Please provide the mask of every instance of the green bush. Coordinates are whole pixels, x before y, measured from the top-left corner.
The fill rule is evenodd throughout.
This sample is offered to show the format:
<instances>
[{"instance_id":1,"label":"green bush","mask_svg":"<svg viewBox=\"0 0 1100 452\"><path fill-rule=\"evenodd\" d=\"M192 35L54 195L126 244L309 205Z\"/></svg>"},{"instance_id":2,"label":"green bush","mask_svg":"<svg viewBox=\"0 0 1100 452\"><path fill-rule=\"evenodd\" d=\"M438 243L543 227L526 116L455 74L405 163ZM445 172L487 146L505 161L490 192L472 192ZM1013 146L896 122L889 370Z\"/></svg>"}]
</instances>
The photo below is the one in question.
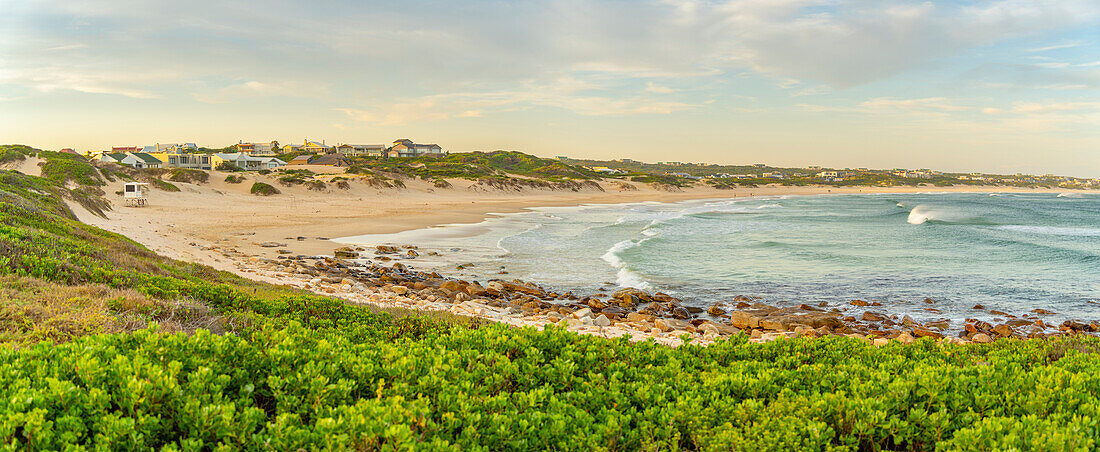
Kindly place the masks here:
<instances>
[{"instance_id":1,"label":"green bush","mask_svg":"<svg viewBox=\"0 0 1100 452\"><path fill-rule=\"evenodd\" d=\"M175 182L198 184L206 183L209 179L209 174L205 171L196 169L176 168L171 169L167 178L169 180Z\"/></svg>"},{"instance_id":2,"label":"green bush","mask_svg":"<svg viewBox=\"0 0 1100 452\"><path fill-rule=\"evenodd\" d=\"M225 182L233 184L237 184L241 183L246 179L242 176L236 175L228 175L224 180Z\"/></svg>"},{"instance_id":3,"label":"green bush","mask_svg":"<svg viewBox=\"0 0 1100 452\"><path fill-rule=\"evenodd\" d=\"M246 170L232 163L222 161L224 162L219 163L215 168L217 171L228 172L242 172Z\"/></svg>"},{"instance_id":4,"label":"green bush","mask_svg":"<svg viewBox=\"0 0 1100 452\"><path fill-rule=\"evenodd\" d=\"M181 191L178 187L168 182L158 178L152 178L148 179L151 186L157 189L169 192L177 192Z\"/></svg>"},{"instance_id":5,"label":"green bush","mask_svg":"<svg viewBox=\"0 0 1100 452\"><path fill-rule=\"evenodd\" d=\"M263 196L268 196L275 195L280 193L280 191L274 187L268 184L260 182L255 182L250 189L250 193L254 195Z\"/></svg>"}]
</instances>

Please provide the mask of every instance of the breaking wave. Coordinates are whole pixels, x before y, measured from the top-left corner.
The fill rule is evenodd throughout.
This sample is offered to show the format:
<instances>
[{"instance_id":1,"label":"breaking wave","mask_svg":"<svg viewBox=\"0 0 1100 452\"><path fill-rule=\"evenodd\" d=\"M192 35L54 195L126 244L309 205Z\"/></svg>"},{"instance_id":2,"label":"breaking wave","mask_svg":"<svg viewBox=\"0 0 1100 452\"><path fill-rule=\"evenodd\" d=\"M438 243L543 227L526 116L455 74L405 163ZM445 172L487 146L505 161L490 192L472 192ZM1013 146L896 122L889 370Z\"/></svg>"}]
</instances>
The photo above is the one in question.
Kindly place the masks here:
<instances>
[{"instance_id":1,"label":"breaking wave","mask_svg":"<svg viewBox=\"0 0 1100 452\"><path fill-rule=\"evenodd\" d=\"M649 283L645 280L643 276L629 268L621 258L620 253L632 248L636 247L648 239L644 239L636 241L627 239L617 243L607 250L601 257L605 262L618 269L616 283L621 287L629 287L642 290L649 288Z\"/></svg>"}]
</instances>

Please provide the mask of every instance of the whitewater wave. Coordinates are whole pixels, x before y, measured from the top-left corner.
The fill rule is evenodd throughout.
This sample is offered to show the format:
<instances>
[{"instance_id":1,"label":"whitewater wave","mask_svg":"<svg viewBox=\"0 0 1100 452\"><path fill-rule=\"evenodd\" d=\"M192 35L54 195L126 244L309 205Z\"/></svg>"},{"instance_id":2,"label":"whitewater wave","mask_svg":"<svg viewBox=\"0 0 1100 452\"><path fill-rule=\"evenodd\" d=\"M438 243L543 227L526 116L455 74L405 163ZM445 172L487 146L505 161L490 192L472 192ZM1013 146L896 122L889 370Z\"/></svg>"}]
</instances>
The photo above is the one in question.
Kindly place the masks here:
<instances>
[{"instance_id":1,"label":"whitewater wave","mask_svg":"<svg viewBox=\"0 0 1100 452\"><path fill-rule=\"evenodd\" d=\"M953 224L968 224L983 225L996 224L981 217L966 214L958 211L932 206L922 204L914 207L909 213L907 220L908 224L918 225L930 222Z\"/></svg>"},{"instance_id":2,"label":"whitewater wave","mask_svg":"<svg viewBox=\"0 0 1100 452\"><path fill-rule=\"evenodd\" d=\"M1021 225L1005 225L995 227L995 229L1021 233L1062 236L1075 236L1100 237L1100 229L1094 228L1064 227L1035 226Z\"/></svg>"},{"instance_id":3,"label":"whitewater wave","mask_svg":"<svg viewBox=\"0 0 1100 452\"><path fill-rule=\"evenodd\" d=\"M619 242L612 246L601 257L605 262L618 269L616 283L621 287L629 287L641 290L646 290L650 286L643 276L629 268L619 255L624 251L638 246L649 239L644 239L637 241L627 239Z\"/></svg>"},{"instance_id":4,"label":"whitewater wave","mask_svg":"<svg viewBox=\"0 0 1100 452\"><path fill-rule=\"evenodd\" d=\"M758 209L781 208L783 207L782 205L775 203L771 204L764 204L757 207L755 208Z\"/></svg>"},{"instance_id":5,"label":"whitewater wave","mask_svg":"<svg viewBox=\"0 0 1100 452\"><path fill-rule=\"evenodd\" d=\"M1061 193L1056 197L1061 198L1082 198L1082 195L1079 193L1071 192L1067 192L1065 193Z\"/></svg>"}]
</instances>

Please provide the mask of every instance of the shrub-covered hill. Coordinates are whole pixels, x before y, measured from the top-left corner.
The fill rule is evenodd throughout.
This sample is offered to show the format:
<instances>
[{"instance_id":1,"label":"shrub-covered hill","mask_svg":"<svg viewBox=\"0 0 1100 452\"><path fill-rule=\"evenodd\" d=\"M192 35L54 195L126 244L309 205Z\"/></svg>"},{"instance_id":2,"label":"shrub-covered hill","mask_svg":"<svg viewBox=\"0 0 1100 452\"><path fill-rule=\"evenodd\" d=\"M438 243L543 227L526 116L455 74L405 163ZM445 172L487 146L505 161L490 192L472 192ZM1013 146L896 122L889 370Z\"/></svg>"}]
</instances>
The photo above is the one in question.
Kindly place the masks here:
<instances>
[{"instance_id":1,"label":"shrub-covered hill","mask_svg":"<svg viewBox=\"0 0 1100 452\"><path fill-rule=\"evenodd\" d=\"M381 449L483 450L1095 450L1100 416L1100 340L1085 337L1051 340L1006 340L984 345L945 345L926 340L877 348L852 338L794 339L753 345L742 336L707 347L687 345L679 348L579 335L559 329L514 329L496 325L478 327L456 318L430 318L371 311L333 299L246 280L202 266L166 259L121 236L75 222L62 201L64 187L52 180L2 171L0 183L0 341L0 440L6 449L216 450Z\"/></svg>"},{"instance_id":2,"label":"shrub-covered hill","mask_svg":"<svg viewBox=\"0 0 1100 452\"><path fill-rule=\"evenodd\" d=\"M507 177L513 175L552 180L573 179L599 179L600 175L581 167L568 165L554 159L546 159L515 151L455 153L440 157L425 156L410 158L381 159L377 158L357 158L348 171L354 173L381 172L401 174L418 177L428 180L451 178L477 179Z\"/></svg>"}]
</instances>

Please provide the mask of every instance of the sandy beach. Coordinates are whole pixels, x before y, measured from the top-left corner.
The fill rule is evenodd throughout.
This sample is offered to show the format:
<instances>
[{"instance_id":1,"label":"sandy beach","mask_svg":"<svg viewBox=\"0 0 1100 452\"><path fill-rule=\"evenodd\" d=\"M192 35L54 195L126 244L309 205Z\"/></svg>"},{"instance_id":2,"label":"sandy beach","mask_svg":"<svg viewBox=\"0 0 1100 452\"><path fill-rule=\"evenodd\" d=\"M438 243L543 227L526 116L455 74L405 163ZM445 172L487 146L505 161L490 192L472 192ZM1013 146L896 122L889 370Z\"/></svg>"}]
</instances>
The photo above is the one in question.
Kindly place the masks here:
<instances>
[{"instance_id":1,"label":"sandy beach","mask_svg":"<svg viewBox=\"0 0 1100 452\"><path fill-rule=\"evenodd\" d=\"M632 182L633 190L623 190L612 183L602 182L603 191L502 190L485 191L468 180L450 180L451 188L434 188L430 182L413 179L404 180L405 188L375 188L360 178L352 177L346 190L331 184L325 191L313 191L300 186L282 186L272 177L247 172L245 182L233 184L223 181L229 173L211 171L209 182L202 184L175 183L181 192L151 190L148 206L141 208L124 207L121 195L121 181L103 187L114 206L105 219L73 207L81 221L124 235L168 257L196 262L231 271L234 267L215 253L204 252L199 245L234 247L244 254L265 257L276 257L276 248L259 246L265 243L278 243L294 254L329 254L339 245L327 239L379 233L391 233L445 224L476 223L495 213L511 213L534 207L565 206L653 201L661 202L763 196L857 193L968 192L1062 192L1067 190L1026 190L1001 187L857 187L843 188L819 186L796 187L770 186L721 190L702 184L674 191ZM255 180L277 186L282 193L267 197L252 195L248 191ZM18 169L33 173L35 161L29 160ZM331 167L312 167L315 172L339 170Z\"/></svg>"}]
</instances>

